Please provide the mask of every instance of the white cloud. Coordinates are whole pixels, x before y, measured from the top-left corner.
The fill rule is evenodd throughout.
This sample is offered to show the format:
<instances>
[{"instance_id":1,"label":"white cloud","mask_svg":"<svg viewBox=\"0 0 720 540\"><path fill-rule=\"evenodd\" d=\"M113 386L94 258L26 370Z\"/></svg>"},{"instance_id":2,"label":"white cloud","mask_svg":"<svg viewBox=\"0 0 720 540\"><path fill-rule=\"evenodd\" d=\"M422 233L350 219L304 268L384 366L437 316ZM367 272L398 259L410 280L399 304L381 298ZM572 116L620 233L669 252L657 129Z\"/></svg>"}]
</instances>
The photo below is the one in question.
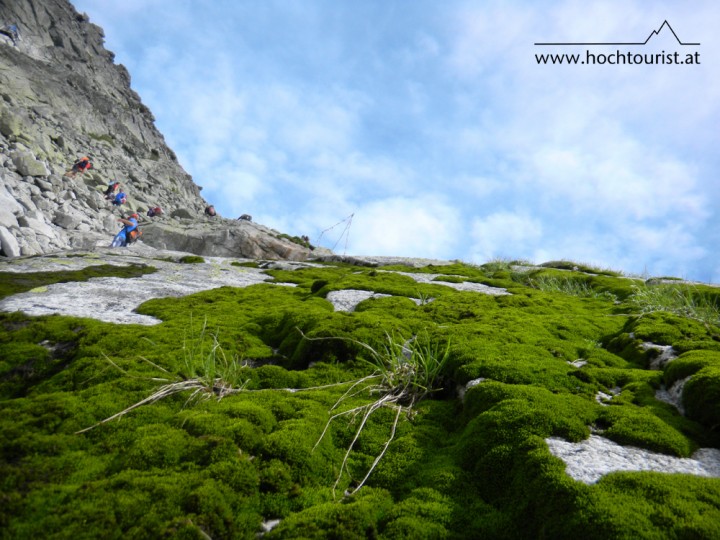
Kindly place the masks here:
<instances>
[{"instance_id":1,"label":"white cloud","mask_svg":"<svg viewBox=\"0 0 720 540\"><path fill-rule=\"evenodd\" d=\"M536 218L524 212L514 212L502 211L490 215L484 218L475 218L471 225L471 237L472 241L471 256L473 261L483 263L499 257L522 258L524 253L532 252L543 241L543 227L541 222Z\"/></svg>"},{"instance_id":2,"label":"white cloud","mask_svg":"<svg viewBox=\"0 0 720 540\"><path fill-rule=\"evenodd\" d=\"M464 79L481 77L486 79L485 83L494 84L498 65L508 61L519 47L526 48L531 34L529 30L536 15L536 8L496 1L482 3L468 2L454 9L452 42L447 60L450 68L455 75Z\"/></svg>"},{"instance_id":3,"label":"white cloud","mask_svg":"<svg viewBox=\"0 0 720 540\"><path fill-rule=\"evenodd\" d=\"M708 217L706 203L697 187L696 173L690 165L668 156L655 155L634 140L609 137L607 141L598 142L597 146L580 148L560 147L541 148L533 154L530 175L545 197L557 197L571 203L571 212L578 213L604 214L608 221L620 219L633 221L671 216L678 222L691 224L702 221Z\"/></svg>"},{"instance_id":4,"label":"white cloud","mask_svg":"<svg viewBox=\"0 0 720 540\"><path fill-rule=\"evenodd\" d=\"M278 144L293 152L312 156L319 152L338 150L348 147L355 128L357 104L352 96L338 94L330 90L310 87L304 88L289 84L265 88L254 87L252 92L253 108L250 118L269 123L274 127L273 136Z\"/></svg>"},{"instance_id":5,"label":"white cloud","mask_svg":"<svg viewBox=\"0 0 720 540\"><path fill-rule=\"evenodd\" d=\"M97 0L77 0L106 15L119 61L128 62L135 87L158 119L158 126L209 199L227 206L223 213L250 213L261 222L296 235L322 230L355 211L349 244L355 252L443 253L452 258L505 256L531 258L573 258L626 268L683 268L687 261L710 274L720 194L717 153L720 113L720 74L712 60L720 55L720 44L715 38L720 3L698 0L689 5L663 0L654 3L563 0L559 2L515 2L462 0L407 6L407 17L391 17L378 3L347 3L329 13L319 4L299 8L272 1L252 9L227 1L206 5L165 1L109 3ZM539 66L535 61L535 40L643 39L667 18L682 38L701 41L701 66ZM369 29L356 24L359 15L380 21ZM152 20L163 10L173 13L159 25ZM442 192L440 203L430 196Z\"/></svg>"},{"instance_id":6,"label":"white cloud","mask_svg":"<svg viewBox=\"0 0 720 540\"><path fill-rule=\"evenodd\" d=\"M357 152L341 153L333 153L325 152L317 155L310 161L316 174L330 182L336 184L338 188L350 194L372 194L376 196L385 194L404 193L413 190L414 171L400 163L384 157L371 157Z\"/></svg>"},{"instance_id":7,"label":"white cloud","mask_svg":"<svg viewBox=\"0 0 720 540\"><path fill-rule=\"evenodd\" d=\"M541 258L579 258L637 267L640 261L665 268L670 260L680 268L687 261L700 262L707 253L707 239L702 236L720 199L720 184L705 156L709 155L709 137L710 124L717 124L720 107L716 98L720 85L718 71L704 66L538 66L534 61L534 40L616 40L635 36L642 40L668 17L686 31L686 37L703 35L707 23L700 21L699 12L706 18L719 8L705 1L691 10L653 6L652 10L633 2L622 7L598 2L523 5L524 15L516 18L516 9L491 2L480 5L469 3L459 10L457 32L447 62L465 90L461 103L468 117L476 118L476 123L462 123L457 144L467 158L474 153L493 164L489 175L510 187L493 193L502 206L532 208L532 221L544 233L534 251L522 232L535 241L525 222L498 212L475 222L474 256L483 259L499 255ZM521 237L503 238L502 221L512 222ZM674 247L650 241L653 230ZM478 232L497 233L478 241ZM702 51L710 55L715 45Z\"/></svg>"},{"instance_id":8,"label":"white cloud","mask_svg":"<svg viewBox=\"0 0 720 540\"><path fill-rule=\"evenodd\" d=\"M626 231L627 236L631 241L637 252L647 257L652 257L662 260L681 260L686 265L690 265L705 255L707 250L697 245L696 239L677 224L671 222L664 225L658 225L651 227L641 225L633 226Z\"/></svg>"},{"instance_id":9,"label":"white cloud","mask_svg":"<svg viewBox=\"0 0 720 540\"><path fill-rule=\"evenodd\" d=\"M452 207L435 195L423 195L415 197L396 197L374 201L360 206L356 212L349 233L348 252L354 254L411 256L435 258L446 258L455 250L454 242L460 231L460 222ZM344 247L342 239L335 250L341 252ZM335 242L336 238L329 234L328 239Z\"/></svg>"}]
</instances>

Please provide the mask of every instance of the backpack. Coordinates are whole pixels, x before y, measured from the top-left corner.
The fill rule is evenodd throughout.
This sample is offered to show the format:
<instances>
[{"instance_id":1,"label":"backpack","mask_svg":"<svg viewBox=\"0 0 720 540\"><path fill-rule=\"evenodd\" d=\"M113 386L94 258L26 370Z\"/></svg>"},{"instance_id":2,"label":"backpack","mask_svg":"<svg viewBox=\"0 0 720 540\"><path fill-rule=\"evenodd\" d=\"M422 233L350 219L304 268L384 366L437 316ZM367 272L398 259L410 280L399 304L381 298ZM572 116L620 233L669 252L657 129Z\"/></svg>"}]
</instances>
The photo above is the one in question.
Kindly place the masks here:
<instances>
[{"instance_id":1,"label":"backpack","mask_svg":"<svg viewBox=\"0 0 720 540\"><path fill-rule=\"evenodd\" d=\"M136 228L126 233L126 244L130 244L135 242L141 235L142 237L142 231L140 231L136 226Z\"/></svg>"}]
</instances>

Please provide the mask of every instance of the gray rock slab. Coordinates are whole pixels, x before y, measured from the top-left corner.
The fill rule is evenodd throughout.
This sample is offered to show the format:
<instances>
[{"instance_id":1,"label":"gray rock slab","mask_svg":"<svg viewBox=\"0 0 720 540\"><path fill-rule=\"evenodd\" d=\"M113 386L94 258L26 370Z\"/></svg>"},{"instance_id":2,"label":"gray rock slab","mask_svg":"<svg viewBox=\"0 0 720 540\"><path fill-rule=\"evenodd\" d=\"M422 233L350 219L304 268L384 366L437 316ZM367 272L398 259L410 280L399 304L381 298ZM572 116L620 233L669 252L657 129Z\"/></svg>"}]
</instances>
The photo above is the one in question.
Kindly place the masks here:
<instances>
[{"instance_id":1,"label":"gray rock slab","mask_svg":"<svg viewBox=\"0 0 720 540\"><path fill-rule=\"evenodd\" d=\"M303 261L307 260L311 254L310 250L283 237L278 233L259 224L242 220L230 220L217 217L215 218L203 218L181 223L177 221L154 221L144 226L144 241L155 248L185 251L204 256L239 257L257 259L269 259Z\"/></svg>"},{"instance_id":2,"label":"gray rock slab","mask_svg":"<svg viewBox=\"0 0 720 540\"><path fill-rule=\"evenodd\" d=\"M87 317L111 323L152 325L162 322L155 318L135 313L135 309L145 301L155 298L178 297L224 286L245 287L272 279L260 269L233 266L229 263L238 259L206 258L206 263L186 264L156 260L150 260L121 248L117 250L103 250L99 257L41 258L26 259L18 264L0 263L1 271L30 272L42 268L46 271L51 269L78 270L88 266L101 264L128 265L134 263L147 263L157 268L157 272L134 278L94 278L86 282L58 283L6 298L0 302L0 310L8 312L20 311L30 315L57 314L80 317ZM160 252L155 257L162 258L168 254Z\"/></svg>"},{"instance_id":3,"label":"gray rock slab","mask_svg":"<svg viewBox=\"0 0 720 540\"><path fill-rule=\"evenodd\" d=\"M158 272L135 278L95 278L85 282L56 284L0 300L0 311L21 311L31 315L58 314L94 318L102 321L125 324L156 324L161 321L134 312L135 308L151 298L178 297L223 286L243 287L270 280L262 268L233 267L232 262L238 262L237 258L205 257L205 264L183 264L166 260L178 260L189 253L166 250L158 250L140 241L132 247L115 249L89 246L90 251L68 251L57 255L14 259L0 263L0 271L24 272L80 270L89 266L104 264L124 266L132 264L146 264L156 268ZM337 311L353 312L359 303L370 298L383 298L391 295L361 290L343 290L330 292L327 298ZM486 294L509 294L504 290L473 283L431 282L439 285ZM268 262L267 268L281 267L289 269L318 265L311 262L285 261ZM437 274L401 273L423 283L429 283ZM419 305L422 301L416 298L409 299ZM88 240L91 245L94 241L93 237Z\"/></svg>"},{"instance_id":4,"label":"gray rock slab","mask_svg":"<svg viewBox=\"0 0 720 540\"><path fill-rule=\"evenodd\" d=\"M506 289L493 287L473 282L465 281L457 283L448 281L435 281L435 278L444 277L444 274L417 273L401 272L394 273L410 277L419 283L424 283L429 284L446 286L461 291L468 291L491 295L511 295Z\"/></svg>"},{"instance_id":5,"label":"gray rock slab","mask_svg":"<svg viewBox=\"0 0 720 540\"><path fill-rule=\"evenodd\" d=\"M650 349L658 351L658 355L650 361L650 368L654 370L659 370L664 368L667 363L677 358L677 353L671 345L659 345L649 342L645 342L640 345L645 350L650 350Z\"/></svg>"},{"instance_id":6,"label":"gray rock slab","mask_svg":"<svg viewBox=\"0 0 720 540\"><path fill-rule=\"evenodd\" d=\"M370 298L376 298L389 297L392 295L377 293L371 291L348 289L349 290L332 291L328 293L326 299L333 304L336 311L353 312L359 303Z\"/></svg>"},{"instance_id":7,"label":"gray rock slab","mask_svg":"<svg viewBox=\"0 0 720 540\"><path fill-rule=\"evenodd\" d=\"M469 282L463 282L459 283L439 281L432 280L442 274L413 273L394 271L383 271L395 273L410 277L419 283L431 283L437 285L446 286L457 290L474 292L491 295L506 295L510 294L505 289L492 287L477 283ZM341 311L350 312L354 311L359 303L370 298L379 298L392 296L387 294L375 293L371 291L349 289L345 290L333 291L327 294L326 299L332 303L336 311ZM422 300L415 298L409 298L414 302L420 306ZM427 299L426 302L432 301L432 299Z\"/></svg>"},{"instance_id":8,"label":"gray rock slab","mask_svg":"<svg viewBox=\"0 0 720 540\"><path fill-rule=\"evenodd\" d=\"M391 256L374 256L352 255L342 255L336 254L332 253L322 254L318 253L313 260L328 262L340 262L362 266L369 266L373 267L395 265L401 265L418 268L430 265L440 266L444 266L453 264L458 261L451 261L435 259Z\"/></svg>"},{"instance_id":9,"label":"gray rock slab","mask_svg":"<svg viewBox=\"0 0 720 540\"><path fill-rule=\"evenodd\" d=\"M647 471L688 474L706 477L720 477L720 450L712 448L699 449L689 458L680 458L633 447L620 445L598 435L592 435L586 440L576 443L553 437L545 439L551 453L565 462L567 475L586 484L593 484L606 474L621 471Z\"/></svg>"}]
</instances>

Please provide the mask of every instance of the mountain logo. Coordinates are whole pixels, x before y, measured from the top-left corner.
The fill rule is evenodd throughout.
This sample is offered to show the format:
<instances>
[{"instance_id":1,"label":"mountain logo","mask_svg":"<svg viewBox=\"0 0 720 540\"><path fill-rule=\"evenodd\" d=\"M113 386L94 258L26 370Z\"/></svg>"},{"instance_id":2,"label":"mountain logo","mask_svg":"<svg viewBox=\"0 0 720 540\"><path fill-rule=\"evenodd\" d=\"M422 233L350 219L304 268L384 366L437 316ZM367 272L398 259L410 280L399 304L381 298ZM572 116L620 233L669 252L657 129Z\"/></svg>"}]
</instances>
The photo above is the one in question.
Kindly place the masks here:
<instances>
[{"instance_id":1,"label":"mountain logo","mask_svg":"<svg viewBox=\"0 0 720 540\"><path fill-rule=\"evenodd\" d=\"M672 34L680 46L699 46L700 43L688 43L681 41L676 33L667 20L665 20L661 26L657 30L653 30L644 41L640 42L537 42L533 45L540 46L609 46L639 46L646 45L654 36L658 36L666 27Z\"/></svg>"}]
</instances>

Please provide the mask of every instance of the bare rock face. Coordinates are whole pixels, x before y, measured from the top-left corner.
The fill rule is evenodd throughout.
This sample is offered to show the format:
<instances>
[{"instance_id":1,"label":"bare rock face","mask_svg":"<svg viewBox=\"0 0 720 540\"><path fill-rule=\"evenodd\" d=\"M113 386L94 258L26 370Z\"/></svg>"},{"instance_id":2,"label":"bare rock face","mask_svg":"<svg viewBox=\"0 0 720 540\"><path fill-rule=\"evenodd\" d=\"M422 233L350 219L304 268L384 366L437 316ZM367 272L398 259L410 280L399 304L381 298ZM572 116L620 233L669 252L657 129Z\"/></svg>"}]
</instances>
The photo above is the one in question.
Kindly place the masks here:
<instances>
[{"instance_id":1,"label":"bare rock face","mask_svg":"<svg viewBox=\"0 0 720 540\"><path fill-rule=\"evenodd\" d=\"M114 55L103 47L103 29L91 23L86 15L77 13L68 0L0 0L1 19L18 24L22 38L14 47L9 39L0 38L0 223L2 238L0 256L32 255L109 243L118 228L117 217L134 210L143 215L149 207L161 206L166 214L178 217L178 223L149 227L143 238L149 244L207 255L219 254L237 256L250 252L264 258L277 258L289 248L294 257L305 256L274 235L260 227L252 235L235 232L236 226L214 228L197 223L207 205L192 177L184 171L154 124L154 117L130 86L130 76L124 66L113 63ZM114 208L102 193L113 180L120 183L128 204ZM65 174L78 157L89 155L94 168L73 178ZM159 236L153 239L153 228Z\"/></svg>"},{"instance_id":2,"label":"bare rock face","mask_svg":"<svg viewBox=\"0 0 720 540\"><path fill-rule=\"evenodd\" d=\"M307 260L312 252L307 248L282 237L278 232L251 222L225 219L215 217L196 220L181 220L175 219L161 220L143 227L143 237L144 243L158 249L188 252L204 256L237 257L252 259L271 259L295 261Z\"/></svg>"}]
</instances>

